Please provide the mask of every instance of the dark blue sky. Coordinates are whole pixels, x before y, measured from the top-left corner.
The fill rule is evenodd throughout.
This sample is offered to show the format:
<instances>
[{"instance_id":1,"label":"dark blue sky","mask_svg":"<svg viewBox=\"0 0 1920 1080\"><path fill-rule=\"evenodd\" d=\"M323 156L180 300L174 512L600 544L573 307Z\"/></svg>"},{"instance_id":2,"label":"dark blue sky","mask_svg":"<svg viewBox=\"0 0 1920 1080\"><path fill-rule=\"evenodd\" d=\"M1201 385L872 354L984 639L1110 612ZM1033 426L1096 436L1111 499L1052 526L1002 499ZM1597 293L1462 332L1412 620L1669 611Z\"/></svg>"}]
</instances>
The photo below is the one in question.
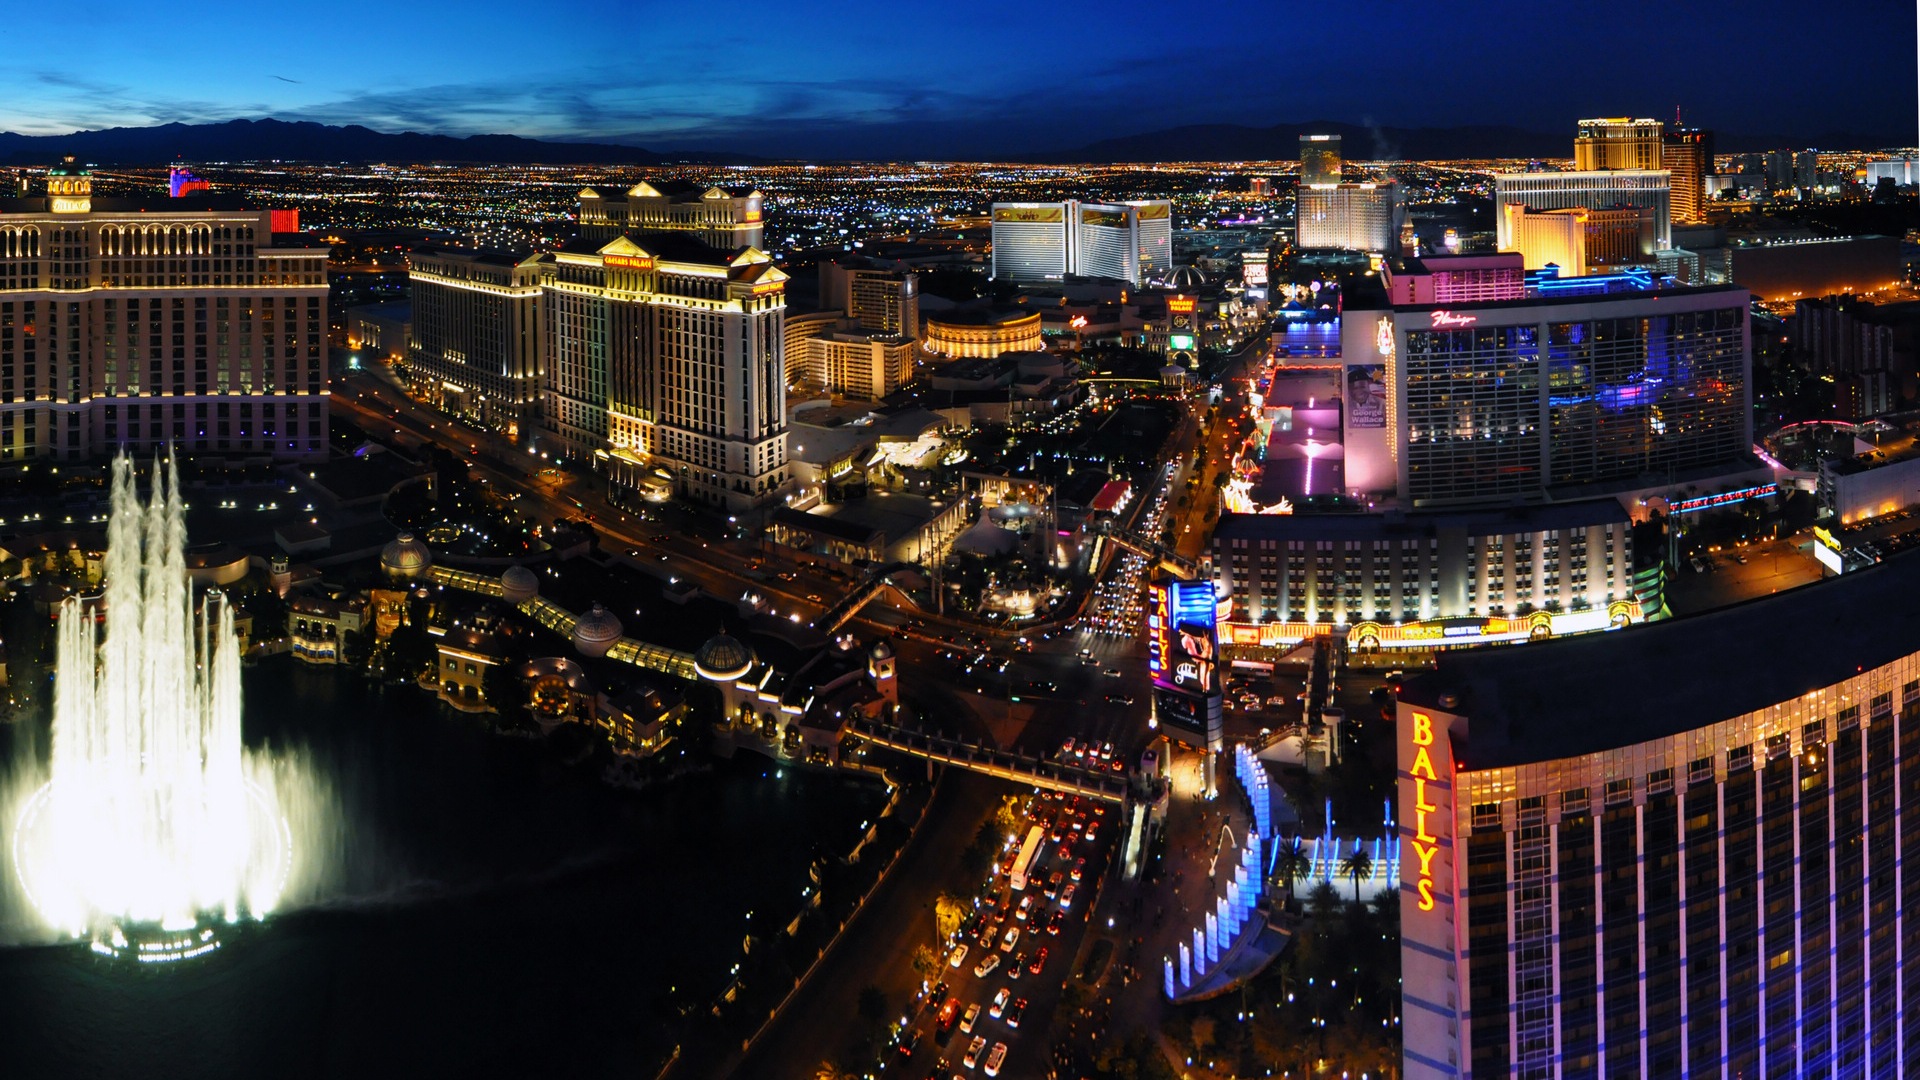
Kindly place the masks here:
<instances>
[{"instance_id":1,"label":"dark blue sky","mask_svg":"<svg viewBox=\"0 0 1920 1080\"><path fill-rule=\"evenodd\" d=\"M1804 143L1824 133L1856 131L1912 144L1917 126L1915 0L1748 0L1732 3L1613 0L1609 3L1226 0L1215 4L877 0L752 5L579 0L545 5L484 0L345 0L290 9L224 0L96 0L77 8L31 3L0 28L11 61L0 70L0 129L44 135L83 129L270 116L453 134L493 132L780 156L968 157L1072 148L1096 139L1206 121L1262 125L1320 119L1399 126L1503 124L1566 132L1580 115L1671 115L1677 103L1701 126ZM78 10L93 32L75 37L71 12Z\"/></svg>"}]
</instances>

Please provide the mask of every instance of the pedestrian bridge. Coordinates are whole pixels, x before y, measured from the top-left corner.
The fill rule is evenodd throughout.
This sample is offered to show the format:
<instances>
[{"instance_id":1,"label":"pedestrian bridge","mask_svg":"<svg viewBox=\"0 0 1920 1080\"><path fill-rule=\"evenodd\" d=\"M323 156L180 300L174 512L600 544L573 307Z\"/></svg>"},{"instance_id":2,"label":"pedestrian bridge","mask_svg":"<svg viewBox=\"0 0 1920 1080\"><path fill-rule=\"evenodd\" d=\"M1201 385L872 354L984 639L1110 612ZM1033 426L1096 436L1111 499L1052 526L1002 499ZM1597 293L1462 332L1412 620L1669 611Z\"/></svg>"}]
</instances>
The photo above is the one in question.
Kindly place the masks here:
<instances>
[{"instance_id":1,"label":"pedestrian bridge","mask_svg":"<svg viewBox=\"0 0 1920 1080\"><path fill-rule=\"evenodd\" d=\"M914 564L897 562L878 567L868 572L854 589L815 619L811 624L824 633L831 634L838 630L881 592L895 573L918 569Z\"/></svg>"},{"instance_id":2,"label":"pedestrian bridge","mask_svg":"<svg viewBox=\"0 0 1920 1080\"><path fill-rule=\"evenodd\" d=\"M1114 526L1111 520L1101 522L1098 532L1117 546L1140 555L1181 578L1192 579L1197 575L1199 569L1196 563L1177 554L1167 547L1134 533Z\"/></svg>"},{"instance_id":3,"label":"pedestrian bridge","mask_svg":"<svg viewBox=\"0 0 1920 1080\"><path fill-rule=\"evenodd\" d=\"M1096 770L979 746L948 737L909 730L860 718L847 720L843 732L909 755L1050 790L1080 795L1115 803L1125 803L1129 789L1128 774Z\"/></svg>"}]
</instances>

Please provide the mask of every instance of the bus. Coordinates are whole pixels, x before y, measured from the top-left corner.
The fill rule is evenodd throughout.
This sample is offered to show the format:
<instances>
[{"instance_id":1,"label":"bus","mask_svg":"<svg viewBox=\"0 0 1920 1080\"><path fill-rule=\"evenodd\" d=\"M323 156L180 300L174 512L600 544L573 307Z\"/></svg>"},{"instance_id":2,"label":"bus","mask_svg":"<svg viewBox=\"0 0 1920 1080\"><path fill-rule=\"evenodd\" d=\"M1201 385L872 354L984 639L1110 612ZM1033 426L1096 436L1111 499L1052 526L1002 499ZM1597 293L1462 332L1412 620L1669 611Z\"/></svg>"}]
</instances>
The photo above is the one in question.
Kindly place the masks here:
<instances>
[{"instance_id":1,"label":"bus","mask_svg":"<svg viewBox=\"0 0 1920 1080\"><path fill-rule=\"evenodd\" d=\"M1023 891L1027 885L1028 875L1039 858L1044 841L1044 827L1035 824L1029 830L1016 859L1010 880L1011 888L1017 891Z\"/></svg>"}]
</instances>

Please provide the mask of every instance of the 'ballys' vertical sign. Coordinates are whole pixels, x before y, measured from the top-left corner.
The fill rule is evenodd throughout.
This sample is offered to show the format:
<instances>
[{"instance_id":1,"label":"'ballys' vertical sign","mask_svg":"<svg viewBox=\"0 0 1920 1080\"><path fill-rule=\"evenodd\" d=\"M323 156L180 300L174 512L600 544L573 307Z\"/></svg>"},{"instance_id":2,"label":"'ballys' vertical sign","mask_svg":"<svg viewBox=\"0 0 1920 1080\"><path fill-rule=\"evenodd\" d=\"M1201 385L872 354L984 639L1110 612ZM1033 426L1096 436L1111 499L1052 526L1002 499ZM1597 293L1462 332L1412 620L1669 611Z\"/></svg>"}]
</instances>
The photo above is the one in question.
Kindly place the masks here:
<instances>
[{"instance_id":1,"label":"'ballys' vertical sign","mask_svg":"<svg viewBox=\"0 0 1920 1080\"><path fill-rule=\"evenodd\" d=\"M1412 789L1411 806L1403 805L1403 824L1412 824L1411 842L1414 858L1410 862L1403 857L1402 866L1410 866L1415 870L1414 883L1418 894L1417 907L1423 911L1432 911L1435 905L1433 878L1440 840L1434 830L1447 828L1438 818L1441 808L1437 801L1441 781L1434 764L1434 724L1430 714L1414 710L1411 714L1410 732L1412 759L1407 769Z\"/></svg>"}]
</instances>

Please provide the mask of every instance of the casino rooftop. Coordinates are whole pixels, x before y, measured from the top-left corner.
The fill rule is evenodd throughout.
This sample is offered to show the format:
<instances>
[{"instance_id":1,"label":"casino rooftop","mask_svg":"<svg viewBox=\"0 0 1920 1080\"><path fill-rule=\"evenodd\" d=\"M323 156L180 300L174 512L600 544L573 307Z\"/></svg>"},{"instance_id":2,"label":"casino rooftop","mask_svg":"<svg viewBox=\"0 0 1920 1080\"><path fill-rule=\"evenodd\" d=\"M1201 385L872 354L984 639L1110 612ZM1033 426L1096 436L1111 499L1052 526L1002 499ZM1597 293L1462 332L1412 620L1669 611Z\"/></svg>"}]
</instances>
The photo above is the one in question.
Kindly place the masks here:
<instances>
[{"instance_id":1,"label":"casino rooftop","mask_svg":"<svg viewBox=\"0 0 1920 1080\"><path fill-rule=\"evenodd\" d=\"M1920 553L1905 553L1881 564L1834 579L1695 616L1577 638L1528 645L1441 653L1436 671L1408 682L1401 701L1468 716L1469 737L1456 756L1463 771L1502 768L1606 751L1663 738L1785 702L1920 651ZM1452 709L1439 703L1447 693L1459 698Z\"/></svg>"}]
</instances>

